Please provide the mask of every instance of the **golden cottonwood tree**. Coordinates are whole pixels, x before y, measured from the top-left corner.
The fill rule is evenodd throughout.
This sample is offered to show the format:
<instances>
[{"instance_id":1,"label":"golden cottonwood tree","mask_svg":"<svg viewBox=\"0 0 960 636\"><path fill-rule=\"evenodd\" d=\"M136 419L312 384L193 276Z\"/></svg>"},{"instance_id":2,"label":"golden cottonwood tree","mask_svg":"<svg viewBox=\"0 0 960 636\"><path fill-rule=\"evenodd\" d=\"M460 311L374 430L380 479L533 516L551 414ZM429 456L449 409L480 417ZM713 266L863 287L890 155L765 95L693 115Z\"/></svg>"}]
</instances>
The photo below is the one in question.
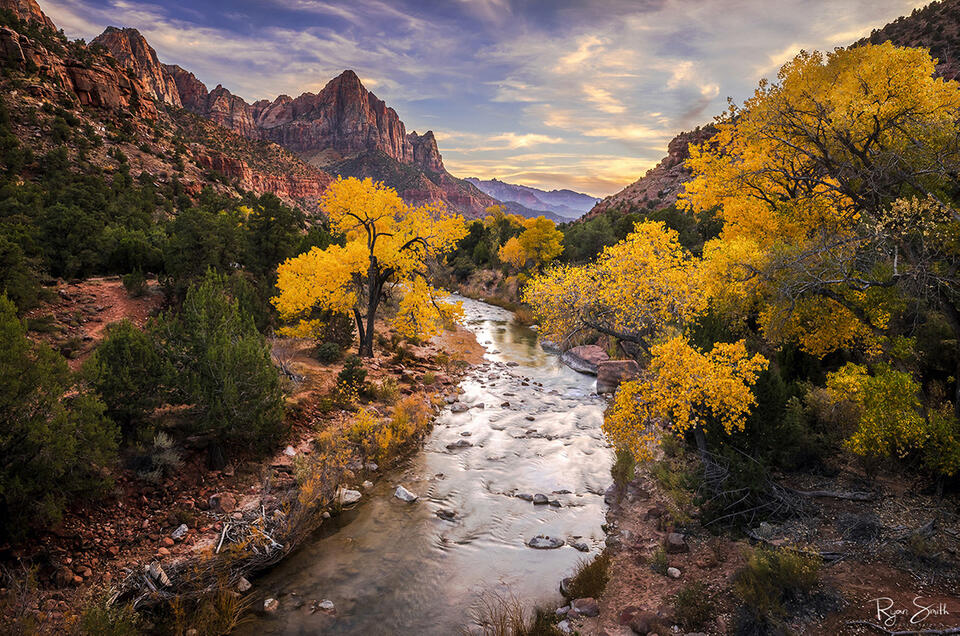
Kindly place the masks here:
<instances>
[{"instance_id":1,"label":"golden cottonwood tree","mask_svg":"<svg viewBox=\"0 0 960 636\"><path fill-rule=\"evenodd\" d=\"M604 430L615 446L629 450L637 460L648 460L663 428L679 434L693 431L701 451L705 451L704 427L713 423L729 433L743 428L744 419L753 403L751 388L768 361L760 355L749 356L743 342L717 345L707 355L690 345L680 333L707 307L707 299L702 292L698 264L680 245L677 233L658 222L639 222L623 242L605 249L593 264L554 267L531 280L522 294L538 318L543 334L564 344L581 332L596 332L638 345L650 361L641 380L622 384L605 419Z\"/></svg>"},{"instance_id":2,"label":"golden cottonwood tree","mask_svg":"<svg viewBox=\"0 0 960 636\"><path fill-rule=\"evenodd\" d=\"M652 340L668 327L685 324L706 307L705 299L698 290L696 264L680 245L677 233L659 222L637 223L633 232L622 242L604 249L595 262L580 266L556 265L530 281L523 291L523 300L535 309L543 334L564 345L581 332L590 330L636 344L648 352Z\"/></svg>"},{"instance_id":3,"label":"golden cottonwood tree","mask_svg":"<svg viewBox=\"0 0 960 636\"><path fill-rule=\"evenodd\" d=\"M706 452L705 432L709 426L718 426L728 434L743 429L750 409L756 402L751 390L760 372L767 368L768 360L759 354L749 355L743 341L731 344L719 343L709 352L705 354L693 347L682 337L674 337L651 348L651 363L640 380L622 383L606 415L603 427L609 439L619 448L629 449L637 460L653 459L653 447L660 442L660 429L667 429L678 435L693 431L700 451Z\"/></svg>"},{"instance_id":4,"label":"golden cottonwood tree","mask_svg":"<svg viewBox=\"0 0 960 636\"><path fill-rule=\"evenodd\" d=\"M443 207L433 206L410 207L405 204L394 190L370 180L339 179L326 190L320 206L328 216L332 227L346 236L345 247L334 245L322 250L316 247L281 264L278 269L278 295L272 301L283 320L300 320L300 328L309 327L309 313L316 308L353 314L357 324L360 356L372 356L377 310L385 295L392 290L400 292L401 301L394 325L403 335L425 337L438 332L444 320L456 315L460 307L439 301L438 294L427 282L427 266L429 261L451 250L467 232L462 216L448 213Z\"/></svg>"},{"instance_id":5,"label":"golden cottonwood tree","mask_svg":"<svg viewBox=\"0 0 960 636\"><path fill-rule=\"evenodd\" d=\"M742 108L733 107L714 138L692 151L688 164L695 176L681 195L681 205L698 213L718 206L725 225L721 237L705 247L708 293L728 300L728 306L758 310L763 334L773 343L796 341L818 357L842 347L880 348L893 322L913 297L933 300L960 337L960 290L956 275L960 260L957 240L960 217L951 199L960 163L960 84L932 77L935 63L926 50L895 47L889 43L819 54L802 53L781 69L776 83L764 82Z\"/></svg>"},{"instance_id":6,"label":"golden cottonwood tree","mask_svg":"<svg viewBox=\"0 0 960 636\"><path fill-rule=\"evenodd\" d=\"M528 219L523 219L512 214L508 219L524 228L520 234L509 239L499 248L498 253L501 262L511 265L517 269L522 269L528 266L537 270L557 258L563 251L563 234L557 228L553 221L542 216Z\"/></svg>"}]
</instances>

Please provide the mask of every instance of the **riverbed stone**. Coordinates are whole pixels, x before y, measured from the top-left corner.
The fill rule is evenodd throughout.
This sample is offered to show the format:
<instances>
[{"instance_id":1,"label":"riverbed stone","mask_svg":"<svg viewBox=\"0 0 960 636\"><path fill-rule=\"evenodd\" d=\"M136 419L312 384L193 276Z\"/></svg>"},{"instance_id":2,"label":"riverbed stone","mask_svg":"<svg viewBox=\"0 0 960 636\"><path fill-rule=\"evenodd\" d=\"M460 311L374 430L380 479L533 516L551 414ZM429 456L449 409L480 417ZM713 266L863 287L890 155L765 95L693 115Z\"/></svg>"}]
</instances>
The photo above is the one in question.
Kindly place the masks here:
<instances>
[{"instance_id":1,"label":"riverbed stone","mask_svg":"<svg viewBox=\"0 0 960 636\"><path fill-rule=\"evenodd\" d=\"M581 552L589 552L590 548L588 544L584 542L580 541L573 541L568 543L569 545Z\"/></svg>"},{"instance_id":2,"label":"riverbed stone","mask_svg":"<svg viewBox=\"0 0 960 636\"><path fill-rule=\"evenodd\" d=\"M263 608L266 613L271 614L275 613L279 608L280 604L278 600L273 598L268 598L264 600Z\"/></svg>"},{"instance_id":3,"label":"riverbed stone","mask_svg":"<svg viewBox=\"0 0 960 636\"><path fill-rule=\"evenodd\" d=\"M356 490L348 489L341 487L338 491L336 497L336 501L338 501L341 506L356 504L362 497L362 493Z\"/></svg>"},{"instance_id":4,"label":"riverbed stone","mask_svg":"<svg viewBox=\"0 0 960 636\"><path fill-rule=\"evenodd\" d=\"M578 372L592 375L596 375L598 370L598 364L609 359L609 357L602 347L595 345L582 345L566 351L561 355L561 362Z\"/></svg>"},{"instance_id":5,"label":"riverbed stone","mask_svg":"<svg viewBox=\"0 0 960 636\"><path fill-rule=\"evenodd\" d=\"M640 369L638 363L633 360L608 360L597 363L597 381L596 390L597 394L611 393L615 392L621 383L626 381L635 380L639 375Z\"/></svg>"},{"instance_id":6,"label":"riverbed stone","mask_svg":"<svg viewBox=\"0 0 960 636\"><path fill-rule=\"evenodd\" d=\"M566 598L570 598L571 594L569 588L573 581L572 577L566 577L560 580L559 590L562 595Z\"/></svg>"},{"instance_id":7,"label":"riverbed stone","mask_svg":"<svg viewBox=\"0 0 960 636\"><path fill-rule=\"evenodd\" d=\"M535 496L529 493L517 493L516 497L529 502L532 502Z\"/></svg>"},{"instance_id":8,"label":"riverbed stone","mask_svg":"<svg viewBox=\"0 0 960 636\"><path fill-rule=\"evenodd\" d=\"M459 413L466 412L470 407L466 404L462 402L456 402L451 405L450 410L454 413Z\"/></svg>"},{"instance_id":9,"label":"riverbed stone","mask_svg":"<svg viewBox=\"0 0 960 636\"><path fill-rule=\"evenodd\" d=\"M415 502L419 497L414 493L405 488L403 485L397 485L394 495L397 498L408 503Z\"/></svg>"},{"instance_id":10,"label":"riverbed stone","mask_svg":"<svg viewBox=\"0 0 960 636\"><path fill-rule=\"evenodd\" d=\"M527 545L532 548L537 549L554 549L562 547L565 543L564 539L553 537L546 535L537 535L528 541Z\"/></svg>"},{"instance_id":11,"label":"riverbed stone","mask_svg":"<svg viewBox=\"0 0 960 636\"><path fill-rule=\"evenodd\" d=\"M546 505L550 502L548 498L545 494L538 493L533 496L532 501L534 505Z\"/></svg>"},{"instance_id":12,"label":"riverbed stone","mask_svg":"<svg viewBox=\"0 0 960 636\"><path fill-rule=\"evenodd\" d=\"M463 438L453 443L447 444L446 447L449 450L453 450L471 447L474 445Z\"/></svg>"},{"instance_id":13,"label":"riverbed stone","mask_svg":"<svg viewBox=\"0 0 960 636\"><path fill-rule=\"evenodd\" d=\"M591 617L597 616L599 613L599 606L597 601L594 598L588 597L576 599L572 603L572 608L582 616Z\"/></svg>"},{"instance_id":14,"label":"riverbed stone","mask_svg":"<svg viewBox=\"0 0 960 636\"><path fill-rule=\"evenodd\" d=\"M683 534L672 532L667 535L665 542L665 549L668 554L675 554L686 553L690 551L689 545L687 543Z\"/></svg>"},{"instance_id":15,"label":"riverbed stone","mask_svg":"<svg viewBox=\"0 0 960 636\"><path fill-rule=\"evenodd\" d=\"M436 516L443 520L450 521L454 521L457 515L455 511L448 509L440 509L436 511Z\"/></svg>"},{"instance_id":16,"label":"riverbed stone","mask_svg":"<svg viewBox=\"0 0 960 636\"><path fill-rule=\"evenodd\" d=\"M675 567L668 567L666 572L668 577L675 579L680 579L681 573L679 569Z\"/></svg>"}]
</instances>

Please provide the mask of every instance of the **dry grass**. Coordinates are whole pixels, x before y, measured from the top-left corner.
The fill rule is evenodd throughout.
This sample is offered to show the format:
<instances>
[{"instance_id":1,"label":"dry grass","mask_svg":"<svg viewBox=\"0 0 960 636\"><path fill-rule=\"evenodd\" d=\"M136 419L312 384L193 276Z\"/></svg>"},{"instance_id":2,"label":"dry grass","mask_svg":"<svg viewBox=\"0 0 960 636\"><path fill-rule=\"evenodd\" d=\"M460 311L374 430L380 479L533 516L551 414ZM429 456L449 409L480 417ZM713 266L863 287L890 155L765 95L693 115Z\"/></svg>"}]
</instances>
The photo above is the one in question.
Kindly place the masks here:
<instances>
[{"instance_id":1,"label":"dry grass","mask_svg":"<svg viewBox=\"0 0 960 636\"><path fill-rule=\"evenodd\" d=\"M474 625L474 629L462 631L463 636L561 636L562 632L556 627L557 619L555 612L548 608L536 607L527 612L518 599L511 595L493 594L485 595L475 608L471 610Z\"/></svg>"}]
</instances>

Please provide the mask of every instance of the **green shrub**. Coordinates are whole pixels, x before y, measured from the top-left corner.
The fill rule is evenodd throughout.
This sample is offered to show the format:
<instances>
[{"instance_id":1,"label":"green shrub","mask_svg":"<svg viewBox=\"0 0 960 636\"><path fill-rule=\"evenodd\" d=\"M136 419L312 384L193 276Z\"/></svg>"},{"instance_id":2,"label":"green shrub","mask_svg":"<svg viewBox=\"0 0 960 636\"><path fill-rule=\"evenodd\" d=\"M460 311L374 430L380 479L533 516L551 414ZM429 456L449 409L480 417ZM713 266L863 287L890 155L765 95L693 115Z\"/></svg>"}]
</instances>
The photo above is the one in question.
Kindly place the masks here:
<instances>
[{"instance_id":1,"label":"green shrub","mask_svg":"<svg viewBox=\"0 0 960 636\"><path fill-rule=\"evenodd\" d=\"M715 604L705 585L699 581L688 584L672 597L675 621L687 631L698 631L713 618L715 613Z\"/></svg>"},{"instance_id":2,"label":"green shrub","mask_svg":"<svg viewBox=\"0 0 960 636\"><path fill-rule=\"evenodd\" d=\"M667 555L664 549L661 547L656 550L652 556L650 565L652 570L662 575L666 575L669 564Z\"/></svg>"},{"instance_id":3,"label":"green shrub","mask_svg":"<svg viewBox=\"0 0 960 636\"><path fill-rule=\"evenodd\" d=\"M11 301L0 294L0 536L20 537L31 530L57 521L66 501L101 493L107 482L101 471L116 460L117 428L104 414L104 406L97 396L79 386L63 358L46 345L30 341Z\"/></svg>"},{"instance_id":4,"label":"green shrub","mask_svg":"<svg viewBox=\"0 0 960 636\"><path fill-rule=\"evenodd\" d=\"M108 325L104 339L84 366L84 373L93 388L99 393L107 407L106 413L117 423L126 439L132 439L148 417L160 404L160 384L163 378L163 365L159 348L152 334L142 330L128 320Z\"/></svg>"},{"instance_id":5,"label":"green shrub","mask_svg":"<svg viewBox=\"0 0 960 636\"><path fill-rule=\"evenodd\" d=\"M622 488L631 482L635 477L636 460L632 453L628 450L618 448L615 455L616 459L610 471L615 483Z\"/></svg>"},{"instance_id":6,"label":"green shrub","mask_svg":"<svg viewBox=\"0 0 960 636\"><path fill-rule=\"evenodd\" d=\"M165 477L171 477L182 465L180 455L174 446L173 440L163 432L159 432L148 447L133 453L129 462L130 467L136 472L138 478L152 484L160 484Z\"/></svg>"},{"instance_id":7,"label":"green shrub","mask_svg":"<svg viewBox=\"0 0 960 636\"><path fill-rule=\"evenodd\" d=\"M437 377L434 372L425 372L422 378L422 383L428 386L433 385L436 381Z\"/></svg>"},{"instance_id":8,"label":"green shrub","mask_svg":"<svg viewBox=\"0 0 960 636\"><path fill-rule=\"evenodd\" d=\"M111 603L105 598L96 598L83 608L78 622L76 633L80 636L135 636L145 631L144 621L132 606L128 604L120 605Z\"/></svg>"},{"instance_id":9,"label":"green shrub","mask_svg":"<svg viewBox=\"0 0 960 636\"><path fill-rule=\"evenodd\" d=\"M378 383L372 384L371 391L373 397L388 404L392 404L396 402L399 396L399 388L397 382L392 378L385 378Z\"/></svg>"},{"instance_id":10,"label":"green shrub","mask_svg":"<svg viewBox=\"0 0 960 636\"><path fill-rule=\"evenodd\" d=\"M358 392L362 391L365 385L367 372L363 365L362 359L355 355L350 355L345 360L344 365L337 377L337 384L346 387L350 388Z\"/></svg>"},{"instance_id":11,"label":"green shrub","mask_svg":"<svg viewBox=\"0 0 960 636\"><path fill-rule=\"evenodd\" d=\"M785 616L784 602L801 599L812 591L818 584L821 563L818 557L789 549L773 549L758 547L752 551L748 557L746 565L734 574L733 583L734 592L751 615L758 621L776 621Z\"/></svg>"},{"instance_id":12,"label":"green shrub","mask_svg":"<svg viewBox=\"0 0 960 636\"><path fill-rule=\"evenodd\" d=\"M314 357L320 362L326 364L330 364L340 360L342 354L339 345L333 342L324 342L316 347Z\"/></svg>"},{"instance_id":13,"label":"green shrub","mask_svg":"<svg viewBox=\"0 0 960 636\"><path fill-rule=\"evenodd\" d=\"M143 296L146 291L146 278L140 269L136 269L128 274L123 275L122 282L128 294L135 298Z\"/></svg>"},{"instance_id":14,"label":"green shrub","mask_svg":"<svg viewBox=\"0 0 960 636\"><path fill-rule=\"evenodd\" d=\"M211 460L214 465L222 464L223 447L232 444L267 446L279 436L283 429L284 404L278 369L273 365L266 340L257 330L250 316L241 310L239 303L226 293L224 276L209 271L202 281L190 287L179 313L163 315L156 326L164 347L173 402L191 406L191 426L197 433L212 432L215 440L211 448Z\"/></svg>"}]
</instances>

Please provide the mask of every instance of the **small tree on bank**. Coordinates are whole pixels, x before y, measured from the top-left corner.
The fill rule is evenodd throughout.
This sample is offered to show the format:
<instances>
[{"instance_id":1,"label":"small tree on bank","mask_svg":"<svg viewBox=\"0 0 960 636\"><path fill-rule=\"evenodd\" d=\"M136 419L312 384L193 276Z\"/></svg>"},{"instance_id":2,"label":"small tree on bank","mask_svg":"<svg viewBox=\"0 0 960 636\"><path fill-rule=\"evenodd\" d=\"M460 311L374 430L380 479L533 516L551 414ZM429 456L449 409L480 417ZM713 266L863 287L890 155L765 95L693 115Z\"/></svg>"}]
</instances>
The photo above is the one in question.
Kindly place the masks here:
<instances>
[{"instance_id":1,"label":"small tree on bank","mask_svg":"<svg viewBox=\"0 0 960 636\"><path fill-rule=\"evenodd\" d=\"M328 216L332 227L346 236L346 244L313 249L283 263L278 269L278 296L272 300L282 319L299 321L295 326L286 330L287 334L305 336L316 330L319 322L310 319L310 313L318 309L354 315L359 337L359 355L372 357L376 315L382 301L391 290L400 292L400 307L394 325L403 335L425 337L438 332L444 321L456 314L458 307L438 301L436 290L427 283L427 267L429 262L452 249L467 232L462 216L448 213L444 208L432 206L411 207L406 205L393 189L372 180L339 179L329 187L321 201L321 206Z\"/></svg>"}]
</instances>

